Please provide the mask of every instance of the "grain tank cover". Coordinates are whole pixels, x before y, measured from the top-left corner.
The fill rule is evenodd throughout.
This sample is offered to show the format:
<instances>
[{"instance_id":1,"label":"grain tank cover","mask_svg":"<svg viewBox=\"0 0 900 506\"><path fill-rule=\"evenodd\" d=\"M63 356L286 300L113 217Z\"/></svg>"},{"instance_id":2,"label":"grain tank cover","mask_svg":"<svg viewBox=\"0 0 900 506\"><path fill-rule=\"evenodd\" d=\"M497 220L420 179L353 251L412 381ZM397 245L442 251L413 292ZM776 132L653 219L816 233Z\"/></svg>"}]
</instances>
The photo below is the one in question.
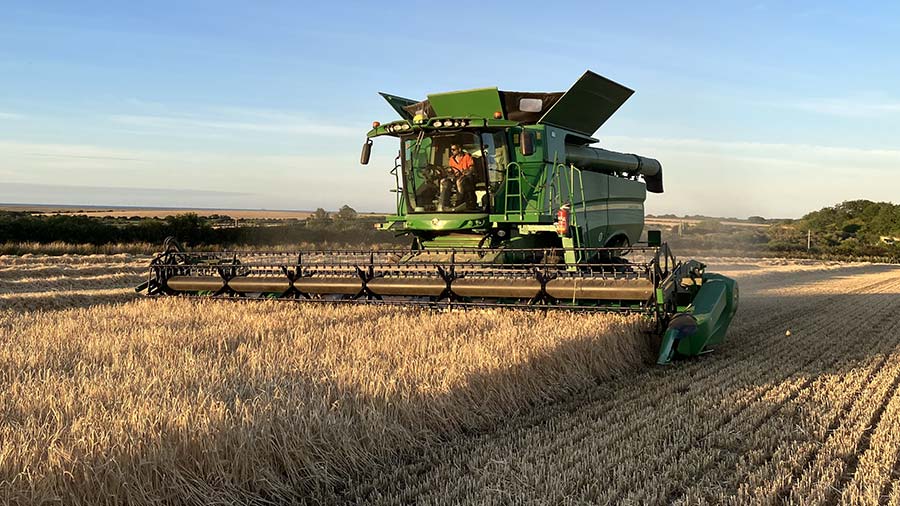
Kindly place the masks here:
<instances>
[{"instance_id":1,"label":"grain tank cover","mask_svg":"<svg viewBox=\"0 0 900 506\"><path fill-rule=\"evenodd\" d=\"M582 77L542 116L538 122L555 126L580 133L586 136L590 136L611 117L626 100L635 92L617 83L590 71L586 71Z\"/></svg>"},{"instance_id":2,"label":"grain tank cover","mask_svg":"<svg viewBox=\"0 0 900 506\"><path fill-rule=\"evenodd\" d=\"M422 114L428 117L440 116L457 117L471 117L492 118L499 110L502 118L525 124L534 124L565 94L561 92L527 92L505 91L494 88L477 89L430 94L426 100L419 102L413 102L403 107L405 113L411 115ZM394 106L387 95L381 94Z\"/></svg>"},{"instance_id":3,"label":"grain tank cover","mask_svg":"<svg viewBox=\"0 0 900 506\"><path fill-rule=\"evenodd\" d=\"M501 118L524 124L548 124L580 134L588 138L615 113L618 109L634 92L630 89L590 71L586 71L576 83L566 92L530 92L504 91L494 87L429 94L426 100L418 101L384 93L379 93L403 119L410 120L417 115L428 117L456 117L495 118L498 111Z\"/></svg>"},{"instance_id":4,"label":"grain tank cover","mask_svg":"<svg viewBox=\"0 0 900 506\"><path fill-rule=\"evenodd\" d=\"M413 116L421 113L427 117L443 116L450 117L468 117L493 118L495 112L504 110L501 101L501 92L496 88L481 88L469 90L454 91L442 93L429 94L426 100L419 102L411 101L403 107L405 113Z\"/></svg>"},{"instance_id":5,"label":"grain tank cover","mask_svg":"<svg viewBox=\"0 0 900 506\"><path fill-rule=\"evenodd\" d=\"M489 118L493 117L494 112L502 110L498 88L483 88L479 89L432 94L428 94L428 101L437 116L462 117L476 117Z\"/></svg>"}]
</instances>

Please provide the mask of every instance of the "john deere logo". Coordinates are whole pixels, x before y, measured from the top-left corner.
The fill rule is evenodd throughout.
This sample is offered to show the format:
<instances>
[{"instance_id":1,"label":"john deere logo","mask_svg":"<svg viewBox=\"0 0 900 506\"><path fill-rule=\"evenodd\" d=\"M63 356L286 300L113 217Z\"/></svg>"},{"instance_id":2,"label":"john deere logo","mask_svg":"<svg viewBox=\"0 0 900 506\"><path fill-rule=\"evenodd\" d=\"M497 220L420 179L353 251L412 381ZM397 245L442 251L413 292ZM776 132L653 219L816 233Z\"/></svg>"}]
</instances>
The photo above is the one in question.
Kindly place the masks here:
<instances>
[{"instance_id":1,"label":"john deere logo","mask_svg":"<svg viewBox=\"0 0 900 506\"><path fill-rule=\"evenodd\" d=\"M440 220L437 218L433 218L431 221L432 226L436 227L440 224Z\"/></svg>"}]
</instances>

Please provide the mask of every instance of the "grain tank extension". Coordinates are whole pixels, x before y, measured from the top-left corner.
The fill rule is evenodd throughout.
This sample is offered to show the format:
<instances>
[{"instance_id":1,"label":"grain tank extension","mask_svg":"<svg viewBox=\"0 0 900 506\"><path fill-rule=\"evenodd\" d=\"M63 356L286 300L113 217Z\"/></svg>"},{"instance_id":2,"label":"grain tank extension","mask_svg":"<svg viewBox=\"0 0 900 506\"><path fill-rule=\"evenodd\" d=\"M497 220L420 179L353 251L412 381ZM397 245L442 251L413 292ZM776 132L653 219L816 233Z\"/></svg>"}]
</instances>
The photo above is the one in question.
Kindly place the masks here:
<instances>
[{"instance_id":1,"label":"grain tank extension","mask_svg":"<svg viewBox=\"0 0 900 506\"><path fill-rule=\"evenodd\" d=\"M305 251L292 254L259 252L185 252L172 241L152 262L148 281L138 288L153 296L260 297L309 302L419 305L431 307L499 307L640 313L652 318L662 339L658 363L668 363L674 355L698 355L723 340L738 303L737 283L726 277L706 272L703 263L677 260L657 232L650 231L641 243L646 193L663 193L663 168L656 159L599 148L593 135L634 92L589 70L566 92L514 92L488 88L432 94L422 101L381 93L400 118L384 123L374 122L364 144L360 163L368 164L373 143L391 137L400 147L391 175L395 182L395 210L381 227L410 238L411 249L399 251Z\"/></svg>"}]
</instances>

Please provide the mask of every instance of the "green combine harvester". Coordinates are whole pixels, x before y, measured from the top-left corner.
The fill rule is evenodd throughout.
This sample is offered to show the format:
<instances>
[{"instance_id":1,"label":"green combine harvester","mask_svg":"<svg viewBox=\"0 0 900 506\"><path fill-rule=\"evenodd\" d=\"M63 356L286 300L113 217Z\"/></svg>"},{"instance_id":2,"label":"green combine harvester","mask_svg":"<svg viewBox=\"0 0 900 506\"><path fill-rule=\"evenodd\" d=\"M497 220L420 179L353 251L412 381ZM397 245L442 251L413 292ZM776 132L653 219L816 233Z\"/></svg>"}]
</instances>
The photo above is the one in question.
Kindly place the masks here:
<instances>
[{"instance_id":1,"label":"green combine harvester","mask_svg":"<svg viewBox=\"0 0 900 506\"><path fill-rule=\"evenodd\" d=\"M675 355L695 356L722 342L739 302L736 281L707 271L701 262L677 260L655 230L641 243L646 192L663 192L662 167L656 159L597 148L592 135L634 92L589 70L566 92L547 93L503 91L493 88L431 94L423 102L381 93L400 118L386 123L374 122L363 147L361 163L368 164L374 138L399 138L400 149L391 173L396 181L396 211L380 228L411 237L411 249L390 251L214 252L187 252L171 240L151 263L148 281L137 288L153 296L180 295L229 298L270 298L309 302L419 305L436 308L497 307L638 313L651 317L662 340L658 363L669 363Z\"/></svg>"}]
</instances>

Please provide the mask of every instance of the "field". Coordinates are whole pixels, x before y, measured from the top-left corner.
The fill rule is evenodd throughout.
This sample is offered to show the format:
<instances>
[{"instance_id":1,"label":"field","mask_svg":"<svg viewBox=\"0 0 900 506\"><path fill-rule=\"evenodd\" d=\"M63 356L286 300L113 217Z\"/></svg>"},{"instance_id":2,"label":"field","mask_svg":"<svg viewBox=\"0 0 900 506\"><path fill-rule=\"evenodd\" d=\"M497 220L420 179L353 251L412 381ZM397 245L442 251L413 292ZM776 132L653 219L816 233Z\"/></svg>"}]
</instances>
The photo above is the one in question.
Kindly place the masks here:
<instances>
[{"instance_id":1,"label":"field","mask_svg":"<svg viewBox=\"0 0 900 506\"><path fill-rule=\"evenodd\" d=\"M669 228L677 226L681 224L688 225L696 225L701 223L705 220L686 218L673 218L647 217L645 220L645 225L651 228L665 227ZM710 220L715 221L724 226L764 229L771 225L762 223L753 223L745 221L739 221L724 219L710 218Z\"/></svg>"},{"instance_id":2,"label":"field","mask_svg":"<svg viewBox=\"0 0 900 506\"><path fill-rule=\"evenodd\" d=\"M193 213L199 216L207 217L215 215L231 217L235 219L294 219L303 220L313 215L313 211L272 210L222 209L159 208L117 207L75 206L35 205L19 205L7 204L0 206L0 210L19 212L26 212L49 215L64 214L97 217L122 218L134 217L147 218L163 218L188 213Z\"/></svg>"},{"instance_id":3,"label":"field","mask_svg":"<svg viewBox=\"0 0 900 506\"><path fill-rule=\"evenodd\" d=\"M338 502L392 504L527 503L731 504L900 504L900 268L884 265L766 260L711 260L711 268L740 280L742 303L725 345L713 353L668 367L649 366L653 346L639 318L488 311L439 313L371 307L329 308L286 304L137 300L128 287L140 281L145 256L0 256L0 503L229 503Z\"/></svg>"},{"instance_id":4,"label":"field","mask_svg":"<svg viewBox=\"0 0 900 506\"><path fill-rule=\"evenodd\" d=\"M238 209L203 209L181 208L156 208L79 206L9 204L0 204L0 211L23 212L34 213L40 215L77 215L101 218L164 218L181 214L192 213L202 217L221 216L228 216L234 219L245 220L304 220L314 215L314 211L294 210ZM383 216L383 213L360 213L360 216ZM328 212L335 213L334 209Z\"/></svg>"}]
</instances>

